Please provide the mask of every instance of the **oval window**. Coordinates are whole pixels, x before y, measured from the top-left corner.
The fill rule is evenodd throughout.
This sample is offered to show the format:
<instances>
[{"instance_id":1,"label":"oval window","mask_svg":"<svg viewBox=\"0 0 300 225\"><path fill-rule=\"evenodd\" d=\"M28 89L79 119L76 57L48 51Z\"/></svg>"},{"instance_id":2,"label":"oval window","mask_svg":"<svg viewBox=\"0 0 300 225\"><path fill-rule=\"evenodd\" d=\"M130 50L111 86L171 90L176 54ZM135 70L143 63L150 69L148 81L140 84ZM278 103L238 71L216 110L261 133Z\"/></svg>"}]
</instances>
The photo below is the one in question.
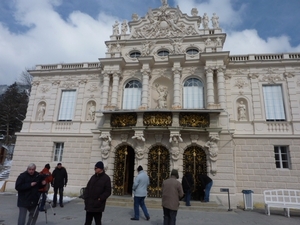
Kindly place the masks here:
<instances>
[{"instance_id":1,"label":"oval window","mask_svg":"<svg viewBox=\"0 0 300 225\"><path fill-rule=\"evenodd\" d=\"M138 51L133 51L135 52L131 52L130 55L131 58L137 58L141 56L141 53Z\"/></svg>"},{"instance_id":2,"label":"oval window","mask_svg":"<svg viewBox=\"0 0 300 225\"><path fill-rule=\"evenodd\" d=\"M168 56L169 55L169 51L165 50L162 50L157 53L159 57L160 56Z\"/></svg>"},{"instance_id":3,"label":"oval window","mask_svg":"<svg viewBox=\"0 0 300 225\"><path fill-rule=\"evenodd\" d=\"M190 55L195 55L199 53L199 51L200 50L196 49L192 48L194 49L189 49L185 52Z\"/></svg>"}]
</instances>

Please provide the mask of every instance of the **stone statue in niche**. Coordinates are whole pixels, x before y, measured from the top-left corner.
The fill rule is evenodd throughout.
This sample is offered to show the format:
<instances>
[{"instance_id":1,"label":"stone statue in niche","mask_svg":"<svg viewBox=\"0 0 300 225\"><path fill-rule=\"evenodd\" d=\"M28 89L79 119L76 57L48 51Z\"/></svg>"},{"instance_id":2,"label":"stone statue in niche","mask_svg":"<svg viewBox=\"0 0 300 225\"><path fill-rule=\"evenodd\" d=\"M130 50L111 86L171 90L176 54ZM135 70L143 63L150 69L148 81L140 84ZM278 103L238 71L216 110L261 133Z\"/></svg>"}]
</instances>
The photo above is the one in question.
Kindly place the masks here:
<instances>
[{"instance_id":1,"label":"stone statue in niche","mask_svg":"<svg viewBox=\"0 0 300 225\"><path fill-rule=\"evenodd\" d=\"M212 25L214 29L218 29L219 27L219 17L215 14L217 13L213 13L213 16L211 20L212 21Z\"/></svg>"},{"instance_id":2,"label":"stone statue in niche","mask_svg":"<svg viewBox=\"0 0 300 225\"><path fill-rule=\"evenodd\" d=\"M113 35L119 35L119 22L117 21L115 21L115 24L113 26Z\"/></svg>"},{"instance_id":3,"label":"stone statue in niche","mask_svg":"<svg viewBox=\"0 0 300 225\"><path fill-rule=\"evenodd\" d=\"M46 107L45 103L43 103L38 107L37 116L37 120L39 121L43 121L44 119L44 118Z\"/></svg>"},{"instance_id":4,"label":"stone statue in niche","mask_svg":"<svg viewBox=\"0 0 300 225\"><path fill-rule=\"evenodd\" d=\"M128 26L126 20L124 20L121 25L121 35L125 35L128 29Z\"/></svg>"},{"instance_id":5,"label":"stone statue in niche","mask_svg":"<svg viewBox=\"0 0 300 225\"><path fill-rule=\"evenodd\" d=\"M209 18L207 14L208 13L204 13L203 18L203 28L205 29L209 29Z\"/></svg>"},{"instance_id":6,"label":"stone statue in niche","mask_svg":"<svg viewBox=\"0 0 300 225\"><path fill-rule=\"evenodd\" d=\"M95 119L95 113L96 109L94 101L93 103L92 101L89 105L88 109L87 118L88 121L94 121Z\"/></svg>"},{"instance_id":7,"label":"stone statue in niche","mask_svg":"<svg viewBox=\"0 0 300 225\"><path fill-rule=\"evenodd\" d=\"M239 121L243 121L247 120L246 113L246 106L243 101L240 101L238 108L238 119Z\"/></svg>"},{"instance_id":8,"label":"stone statue in niche","mask_svg":"<svg viewBox=\"0 0 300 225\"><path fill-rule=\"evenodd\" d=\"M168 88L166 86L158 85L160 84L155 84L156 90L157 91L159 95L157 99L157 107L155 108L162 109L167 108L167 104Z\"/></svg>"},{"instance_id":9,"label":"stone statue in niche","mask_svg":"<svg viewBox=\"0 0 300 225\"><path fill-rule=\"evenodd\" d=\"M174 39L172 40L171 38L171 43L173 47L173 54L182 54L182 51L183 53L181 46L182 48L182 39Z\"/></svg>"}]
</instances>

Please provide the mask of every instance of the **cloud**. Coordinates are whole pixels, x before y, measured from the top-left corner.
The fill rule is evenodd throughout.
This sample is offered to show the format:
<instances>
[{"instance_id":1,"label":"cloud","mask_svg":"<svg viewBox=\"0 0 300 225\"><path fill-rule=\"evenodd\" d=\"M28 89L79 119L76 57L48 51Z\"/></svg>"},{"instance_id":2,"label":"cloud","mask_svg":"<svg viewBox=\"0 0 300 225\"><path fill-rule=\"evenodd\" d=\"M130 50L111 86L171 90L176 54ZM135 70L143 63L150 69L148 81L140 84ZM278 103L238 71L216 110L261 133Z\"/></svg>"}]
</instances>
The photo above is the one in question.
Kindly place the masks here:
<instances>
[{"instance_id":1,"label":"cloud","mask_svg":"<svg viewBox=\"0 0 300 225\"><path fill-rule=\"evenodd\" d=\"M17 34L11 32L5 27L0 24L0 39L1 47L0 58L1 62L0 71L0 84L9 84L13 83L18 75L27 68L32 67L37 64L42 64L84 62L93 62L97 61L99 57L104 57L106 50L104 42L109 39L111 32L111 27L115 19L100 12L98 18L94 19L88 15L76 10L68 16L67 20L63 20L58 13L53 10L53 5L46 1L37 1L40 3L34 7L28 7L24 2L26 1L19 0L17 6L16 17L20 24L29 28L25 33Z\"/></svg>"}]
</instances>

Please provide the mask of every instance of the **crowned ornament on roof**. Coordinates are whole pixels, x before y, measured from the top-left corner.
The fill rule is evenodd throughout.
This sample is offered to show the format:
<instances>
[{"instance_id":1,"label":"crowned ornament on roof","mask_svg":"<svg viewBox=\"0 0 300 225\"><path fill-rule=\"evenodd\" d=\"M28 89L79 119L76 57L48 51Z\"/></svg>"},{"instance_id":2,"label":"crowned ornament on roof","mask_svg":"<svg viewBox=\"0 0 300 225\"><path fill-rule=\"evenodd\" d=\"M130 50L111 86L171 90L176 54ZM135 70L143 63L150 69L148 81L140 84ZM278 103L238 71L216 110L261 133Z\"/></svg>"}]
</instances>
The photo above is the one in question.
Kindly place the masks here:
<instances>
[{"instance_id":1,"label":"crowned ornament on roof","mask_svg":"<svg viewBox=\"0 0 300 225\"><path fill-rule=\"evenodd\" d=\"M170 8L166 0L161 0L162 6L157 9L153 9L149 8L148 12L144 18L140 18L134 13L132 17L133 21L129 23L131 30L130 39L159 38L181 37L195 35L199 34L199 27L201 23L201 17L197 16L197 12L193 11L191 17L186 15L182 13L178 6L175 8Z\"/></svg>"}]
</instances>

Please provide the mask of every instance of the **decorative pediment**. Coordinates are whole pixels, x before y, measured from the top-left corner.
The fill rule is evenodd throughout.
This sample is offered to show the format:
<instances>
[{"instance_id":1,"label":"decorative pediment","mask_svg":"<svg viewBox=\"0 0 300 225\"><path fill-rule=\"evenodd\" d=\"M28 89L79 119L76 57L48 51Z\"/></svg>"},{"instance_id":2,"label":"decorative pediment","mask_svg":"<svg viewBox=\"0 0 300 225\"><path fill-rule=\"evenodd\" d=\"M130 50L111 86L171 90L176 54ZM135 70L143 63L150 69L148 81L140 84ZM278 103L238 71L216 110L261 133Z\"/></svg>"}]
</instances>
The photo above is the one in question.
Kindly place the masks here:
<instances>
[{"instance_id":1,"label":"decorative pediment","mask_svg":"<svg viewBox=\"0 0 300 225\"><path fill-rule=\"evenodd\" d=\"M179 37L195 35L200 34L198 29L201 21L201 16L194 16L190 17L182 13L178 6L175 8L171 8L167 5L163 5L163 6L157 9L149 9L147 15L139 19L136 18L131 22L129 24L131 32L130 37L131 39L160 38L175 37Z\"/></svg>"}]
</instances>

